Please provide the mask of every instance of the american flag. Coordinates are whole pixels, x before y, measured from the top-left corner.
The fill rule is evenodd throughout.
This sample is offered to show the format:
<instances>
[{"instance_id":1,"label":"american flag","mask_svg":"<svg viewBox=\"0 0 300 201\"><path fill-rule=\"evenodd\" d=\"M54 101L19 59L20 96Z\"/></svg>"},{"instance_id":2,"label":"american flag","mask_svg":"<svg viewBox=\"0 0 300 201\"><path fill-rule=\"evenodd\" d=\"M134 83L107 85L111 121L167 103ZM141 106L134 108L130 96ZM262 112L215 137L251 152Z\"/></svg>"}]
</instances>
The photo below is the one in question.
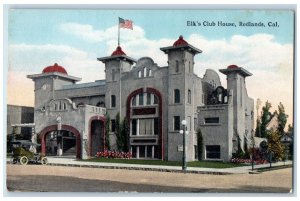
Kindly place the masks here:
<instances>
[{"instance_id":1,"label":"american flag","mask_svg":"<svg viewBox=\"0 0 300 201\"><path fill-rule=\"evenodd\" d=\"M120 28L125 28L134 30L133 29L133 21L129 20L125 20L119 17L119 24Z\"/></svg>"}]
</instances>

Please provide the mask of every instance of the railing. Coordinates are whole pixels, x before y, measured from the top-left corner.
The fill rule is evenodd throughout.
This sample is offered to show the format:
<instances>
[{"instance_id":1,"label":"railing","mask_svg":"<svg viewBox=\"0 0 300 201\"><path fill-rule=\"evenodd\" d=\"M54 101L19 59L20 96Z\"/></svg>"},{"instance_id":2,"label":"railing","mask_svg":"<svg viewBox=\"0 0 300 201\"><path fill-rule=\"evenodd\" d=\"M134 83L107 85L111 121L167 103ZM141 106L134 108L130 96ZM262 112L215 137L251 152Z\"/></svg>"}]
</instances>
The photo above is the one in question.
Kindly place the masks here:
<instances>
[{"instance_id":1,"label":"railing","mask_svg":"<svg viewBox=\"0 0 300 201\"><path fill-rule=\"evenodd\" d=\"M99 107L88 105L86 105L86 110L91 113L103 115L107 114L106 113L106 108Z\"/></svg>"}]
</instances>

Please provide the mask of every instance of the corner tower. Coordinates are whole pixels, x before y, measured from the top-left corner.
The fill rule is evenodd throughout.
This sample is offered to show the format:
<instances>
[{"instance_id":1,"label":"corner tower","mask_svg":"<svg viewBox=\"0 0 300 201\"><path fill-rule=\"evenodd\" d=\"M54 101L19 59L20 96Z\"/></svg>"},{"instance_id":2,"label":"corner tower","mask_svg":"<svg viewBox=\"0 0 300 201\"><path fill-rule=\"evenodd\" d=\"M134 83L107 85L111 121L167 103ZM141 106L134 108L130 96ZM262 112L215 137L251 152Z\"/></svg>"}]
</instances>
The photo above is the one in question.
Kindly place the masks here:
<instances>
[{"instance_id":1,"label":"corner tower","mask_svg":"<svg viewBox=\"0 0 300 201\"><path fill-rule=\"evenodd\" d=\"M248 97L246 89L245 78L253 75L245 69L241 67L235 65L231 65L224 69L220 69L219 71L227 76L227 89L228 91L232 90L233 94L232 93L233 111L233 133L234 135L233 152L238 149L238 140L240 140L240 147L243 151L245 141L245 137L250 134L249 128L246 127L247 123L246 117L248 116L248 112L250 112L246 110L250 107L249 104ZM240 139L235 139L238 138Z\"/></svg>"}]
</instances>

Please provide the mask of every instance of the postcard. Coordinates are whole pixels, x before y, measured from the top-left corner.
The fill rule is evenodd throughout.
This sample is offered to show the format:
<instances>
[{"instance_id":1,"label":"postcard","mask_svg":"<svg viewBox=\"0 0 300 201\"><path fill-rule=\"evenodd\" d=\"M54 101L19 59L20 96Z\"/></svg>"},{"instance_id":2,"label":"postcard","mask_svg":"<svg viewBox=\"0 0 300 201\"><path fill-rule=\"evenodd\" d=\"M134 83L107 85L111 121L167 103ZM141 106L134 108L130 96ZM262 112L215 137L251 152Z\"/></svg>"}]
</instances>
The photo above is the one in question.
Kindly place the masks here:
<instances>
[{"instance_id":1,"label":"postcard","mask_svg":"<svg viewBox=\"0 0 300 201\"><path fill-rule=\"evenodd\" d=\"M176 193L196 193L199 197L206 193L267 193L282 193L285 197L293 193L294 144L293 139L293 98L295 11L286 9L252 9L169 9L37 8L8 8L7 13L7 40L8 56L5 68L7 82L6 89L7 105L6 182L7 191L12 195L16 192L47 192Z\"/></svg>"}]
</instances>

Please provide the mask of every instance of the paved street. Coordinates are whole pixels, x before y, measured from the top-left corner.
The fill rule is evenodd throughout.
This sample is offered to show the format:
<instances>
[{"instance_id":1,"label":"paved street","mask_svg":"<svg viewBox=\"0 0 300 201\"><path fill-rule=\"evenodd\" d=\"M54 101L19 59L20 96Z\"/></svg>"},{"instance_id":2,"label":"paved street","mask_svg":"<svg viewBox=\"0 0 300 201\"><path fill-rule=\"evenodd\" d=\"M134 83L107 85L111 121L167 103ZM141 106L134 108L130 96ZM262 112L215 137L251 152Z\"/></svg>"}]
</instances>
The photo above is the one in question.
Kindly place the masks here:
<instances>
[{"instance_id":1,"label":"paved street","mask_svg":"<svg viewBox=\"0 0 300 201\"><path fill-rule=\"evenodd\" d=\"M7 188L11 191L60 192L166 192L181 193L185 192L194 193L200 192L216 193L214 192L224 193L228 192L249 193L253 192L258 193L288 193L292 187L292 168L288 168L270 171L259 174L239 174L221 175L199 174L189 174L165 172L116 169L112 169L73 167L53 166L29 165L25 166L17 165L7 165Z\"/></svg>"}]
</instances>

